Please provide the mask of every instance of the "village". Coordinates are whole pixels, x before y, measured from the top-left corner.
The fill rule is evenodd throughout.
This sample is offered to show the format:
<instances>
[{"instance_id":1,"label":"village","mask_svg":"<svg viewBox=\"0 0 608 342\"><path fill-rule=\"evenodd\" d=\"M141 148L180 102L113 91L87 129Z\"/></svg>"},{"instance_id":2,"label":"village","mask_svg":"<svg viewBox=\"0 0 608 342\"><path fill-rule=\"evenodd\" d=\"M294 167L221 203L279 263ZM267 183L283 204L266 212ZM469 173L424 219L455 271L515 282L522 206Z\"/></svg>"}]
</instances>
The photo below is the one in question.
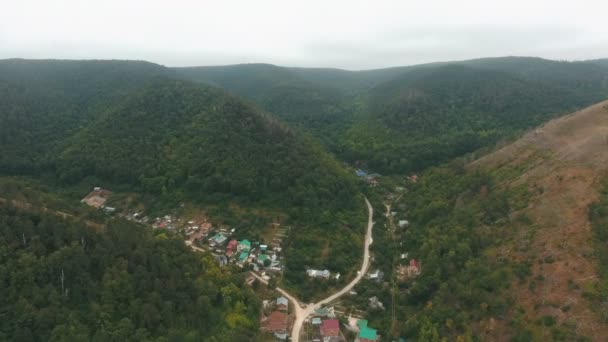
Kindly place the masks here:
<instances>
[{"instance_id":1,"label":"village","mask_svg":"<svg viewBox=\"0 0 608 342\"><path fill-rule=\"evenodd\" d=\"M185 244L195 251L211 253L220 266L235 265L250 273L245 282L251 287L256 282L267 285L260 295L263 303L263 309L260 322L260 329L268 335L269 340L327 342L336 342L349 341L364 342L381 341L380 332L370 326L365 316L371 310L386 310L385 305L376 295L366 299L365 310L352 308L353 302L348 297L357 298L358 294L353 288L347 292L344 300L333 300L325 305L307 311L299 330L294 328L298 315L302 315L304 304L294 305L294 298L288 299L279 288L272 290L268 284L274 277L280 277L284 269L284 260L282 242L288 232L289 227L281 228L277 222L278 228L268 244L257 241L251 241L245 236L239 236L236 227L214 226L206 217L190 220L169 214L156 217L149 217L142 211L131 211L123 212L105 204L112 192L96 186L81 202L113 215L148 226L154 230L166 230L183 236ZM402 261L395 266L395 275L399 281L415 278L422 272L419 260L409 258L408 253L404 251L398 259ZM410 223L400 214L391 210L390 204L385 204L387 221L385 227L394 237L398 230L406 229ZM333 273L329 270L308 268L306 272L307 276L318 281L341 278L340 273ZM364 274L360 275L363 281L381 285L384 281L384 272L377 268L372 270L366 269ZM354 173L370 187L377 187L380 175L367 173L359 168ZM385 203L395 203L406 191L405 187L397 186L394 193L386 194ZM407 178L408 182L414 183L418 180L416 175ZM299 331L299 336L289 336L295 330Z\"/></svg>"}]
</instances>

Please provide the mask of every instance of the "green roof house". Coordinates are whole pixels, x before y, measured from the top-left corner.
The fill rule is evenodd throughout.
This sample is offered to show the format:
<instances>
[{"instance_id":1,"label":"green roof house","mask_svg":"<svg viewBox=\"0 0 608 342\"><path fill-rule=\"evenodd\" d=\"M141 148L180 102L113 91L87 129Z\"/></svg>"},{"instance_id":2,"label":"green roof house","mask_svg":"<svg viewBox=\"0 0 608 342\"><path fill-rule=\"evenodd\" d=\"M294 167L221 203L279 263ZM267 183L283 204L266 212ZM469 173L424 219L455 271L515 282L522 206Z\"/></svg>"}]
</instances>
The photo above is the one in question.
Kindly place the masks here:
<instances>
[{"instance_id":1,"label":"green roof house","mask_svg":"<svg viewBox=\"0 0 608 342\"><path fill-rule=\"evenodd\" d=\"M219 233L218 233L209 240L209 242L210 246L214 247L215 246L220 246L224 244L227 240L227 237Z\"/></svg>"},{"instance_id":2,"label":"green roof house","mask_svg":"<svg viewBox=\"0 0 608 342\"><path fill-rule=\"evenodd\" d=\"M377 341L378 336L377 335L377 330L375 329L370 328L367 326L368 322L367 320L358 320L356 325L360 328L359 333L357 339L358 342L373 342Z\"/></svg>"},{"instance_id":3,"label":"green roof house","mask_svg":"<svg viewBox=\"0 0 608 342\"><path fill-rule=\"evenodd\" d=\"M242 252L239 256L239 262L245 262L247 259L249 255L248 252Z\"/></svg>"},{"instance_id":4,"label":"green roof house","mask_svg":"<svg viewBox=\"0 0 608 342\"><path fill-rule=\"evenodd\" d=\"M250 251L251 247L251 242L245 239L238 243L237 250L240 251Z\"/></svg>"},{"instance_id":5,"label":"green roof house","mask_svg":"<svg viewBox=\"0 0 608 342\"><path fill-rule=\"evenodd\" d=\"M268 255L264 254L259 254L257 257L257 259L258 263L263 264L266 260L270 260L269 259Z\"/></svg>"}]
</instances>

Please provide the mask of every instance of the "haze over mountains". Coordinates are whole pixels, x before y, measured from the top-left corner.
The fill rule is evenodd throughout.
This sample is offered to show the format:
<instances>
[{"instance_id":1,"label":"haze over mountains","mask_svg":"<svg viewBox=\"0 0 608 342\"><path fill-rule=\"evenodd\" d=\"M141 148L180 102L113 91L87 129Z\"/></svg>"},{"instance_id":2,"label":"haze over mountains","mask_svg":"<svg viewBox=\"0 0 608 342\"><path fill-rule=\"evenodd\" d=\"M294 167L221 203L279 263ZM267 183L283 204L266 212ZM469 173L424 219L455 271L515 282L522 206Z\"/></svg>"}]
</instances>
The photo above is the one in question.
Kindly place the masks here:
<instances>
[{"instance_id":1,"label":"haze over mountains","mask_svg":"<svg viewBox=\"0 0 608 342\"><path fill-rule=\"evenodd\" d=\"M170 335L176 339L231 341L248 336L256 340L261 308L243 282L244 275L222 277L216 268L197 263L179 240L169 234L134 229L122 237L115 229L129 230L130 224L90 212L64 226L45 209L49 204L8 206L13 198L25 203L36 197L54 197L73 211L74 193L102 184L139 210L155 213L191 209L208 213L210 219L261 240L268 239L269 226L289 226L284 242L285 271L277 281L307 303L351 280L359 267L366 215L362 194L371 199L376 210L374 238L374 266L386 274L386 282L361 284L361 296L343 300L354 306L366 305L368 297L379 297L391 310L366 309L371 321L386 337L438 341L440 337L528 340L550 336L556 340L596 335L590 327L572 327L563 305L538 303L529 299L543 279L555 279L542 273L551 266L532 266L552 251L534 238L520 238L538 227L548 229L547 216L537 215L529 204L548 205L546 197L556 184L547 170L533 163L550 163L556 170L572 166L566 156L577 155L576 147L589 151L589 143L603 142L604 128L591 132L591 126L604 126L604 106L593 106L593 123L558 119L547 126L547 140L530 132L507 157L504 149L470 165L470 161L553 119L608 98L608 59L567 62L528 57L501 57L358 71L251 64L171 68L145 61L0 59L0 220L9 223L0 236L0 259L2 288L14 288L0 313L10 310L35 321L35 329L20 329L18 319L1 324L0 337L59 341L76 335L101 340L135 335L151 342ZM52 302L35 297L58 270L23 280L14 269L33 270L36 258L46 263L65 251L86 255L87 262L69 269L87 275L87 281L73 286L81 301L72 300L56 282L44 290ZM112 229L104 238L85 236L95 254L90 254L78 235L91 217ZM585 296L606 301L603 279L574 294L581 301L568 307L583 315ZM423 271L418 278L402 280L399 269L412 257L422 262ZM305 275L307 269L329 269L340 277L321 283ZM56 318L46 325L44 312L55 305L74 315L73 319ZM176 311L197 315L198 310L218 313L212 324L188 319ZM597 261L572 252L555 254L576 261L591 272ZM510 160L546 142L574 147L542 148L528 160ZM184 281L187 297L176 298L160 288ZM383 175L380 184L356 179L355 169ZM581 153L596 177L603 177L605 169L592 163L593 155ZM585 173L583 190L601 201L603 193L587 192L596 179ZM391 219L408 221L408 229L390 231ZM149 296L124 295L119 288L157 293ZM578 207L576 220L587 222L584 200ZM519 248L516 257L497 251L507 245ZM518 239L535 241L532 250L521 250ZM145 285L154 277L169 279L168 284ZM190 275L188 270L210 276L212 283ZM184 261L175 275L170 257ZM601 205L594 213L601 223L605 216ZM420 182L404 180L414 173L420 174ZM91 304L92 313L78 306L80 302ZM101 286L100 292L83 290L87 286ZM163 322L160 312L177 318ZM106 322L108 332L98 327L98 321ZM109 262L102 258L104 248L109 251ZM140 316L143 307L154 315Z\"/></svg>"}]
</instances>

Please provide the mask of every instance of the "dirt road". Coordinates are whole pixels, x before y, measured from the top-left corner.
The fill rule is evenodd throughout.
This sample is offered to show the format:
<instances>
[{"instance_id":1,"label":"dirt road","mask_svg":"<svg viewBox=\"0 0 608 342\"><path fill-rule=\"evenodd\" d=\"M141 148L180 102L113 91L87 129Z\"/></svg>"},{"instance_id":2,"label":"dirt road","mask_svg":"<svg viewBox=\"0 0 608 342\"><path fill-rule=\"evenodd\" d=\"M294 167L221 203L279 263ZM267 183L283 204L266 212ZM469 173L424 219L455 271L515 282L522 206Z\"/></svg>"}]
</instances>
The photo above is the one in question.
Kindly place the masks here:
<instances>
[{"instance_id":1,"label":"dirt road","mask_svg":"<svg viewBox=\"0 0 608 342\"><path fill-rule=\"evenodd\" d=\"M299 340L300 332L305 319L314 312L314 310L337 299L351 290L365 275L369 267L370 259L369 247L373 241L372 237L373 221L373 208L367 198L364 199L368 208L368 222L364 245L364 252L362 264L357 276L346 286L332 295L316 303L306 305L303 308L299 306L299 302L291 296L287 296L285 291L280 290L287 298L291 300L294 305L296 318L292 329L291 340L293 342L298 342Z\"/></svg>"},{"instance_id":2,"label":"dirt road","mask_svg":"<svg viewBox=\"0 0 608 342\"><path fill-rule=\"evenodd\" d=\"M363 261L360 269L356 277L342 289L328 297L316 303L307 304L303 304L296 298L283 289L277 287L276 290L292 302L294 309L293 313L296 318L292 330L292 335L291 342L299 342L300 332L305 319L314 312L314 310L337 299L351 290L366 274L370 263L370 257L369 248L373 241L372 237L373 221L373 208L366 197L365 200L368 210L368 221L364 245ZM254 272L249 272L261 282L268 285L268 282ZM201 249L189 244L196 251L205 251Z\"/></svg>"}]
</instances>

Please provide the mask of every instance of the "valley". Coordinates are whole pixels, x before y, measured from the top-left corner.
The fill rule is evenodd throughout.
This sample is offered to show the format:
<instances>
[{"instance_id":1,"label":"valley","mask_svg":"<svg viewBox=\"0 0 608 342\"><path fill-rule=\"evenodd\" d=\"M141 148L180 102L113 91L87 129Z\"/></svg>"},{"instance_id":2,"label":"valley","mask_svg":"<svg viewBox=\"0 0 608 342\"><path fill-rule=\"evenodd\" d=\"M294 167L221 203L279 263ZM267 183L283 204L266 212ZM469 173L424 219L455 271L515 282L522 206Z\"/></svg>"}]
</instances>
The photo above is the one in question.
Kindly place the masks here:
<instances>
[{"instance_id":1,"label":"valley","mask_svg":"<svg viewBox=\"0 0 608 342\"><path fill-rule=\"evenodd\" d=\"M0 60L0 287L7 295L0 305L0 340L65 340L77 335L83 340L163 340L256 341L276 340L417 341L548 341L600 340L608 334L603 250L608 149L608 66L602 61L561 62L527 57L503 57L361 71L252 64L174 68L141 61Z\"/></svg>"}]
</instances>

